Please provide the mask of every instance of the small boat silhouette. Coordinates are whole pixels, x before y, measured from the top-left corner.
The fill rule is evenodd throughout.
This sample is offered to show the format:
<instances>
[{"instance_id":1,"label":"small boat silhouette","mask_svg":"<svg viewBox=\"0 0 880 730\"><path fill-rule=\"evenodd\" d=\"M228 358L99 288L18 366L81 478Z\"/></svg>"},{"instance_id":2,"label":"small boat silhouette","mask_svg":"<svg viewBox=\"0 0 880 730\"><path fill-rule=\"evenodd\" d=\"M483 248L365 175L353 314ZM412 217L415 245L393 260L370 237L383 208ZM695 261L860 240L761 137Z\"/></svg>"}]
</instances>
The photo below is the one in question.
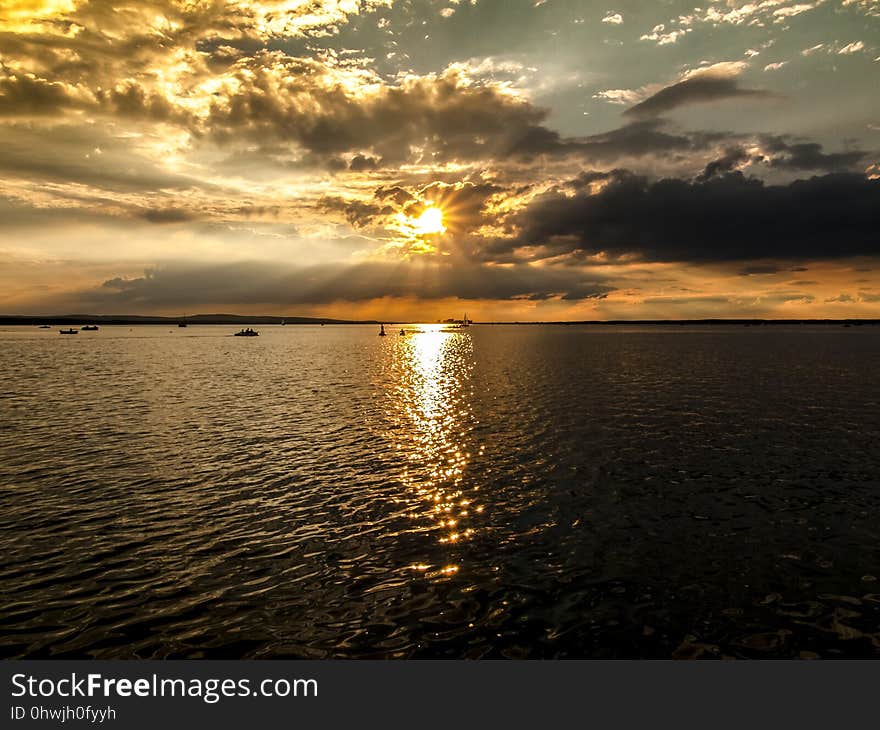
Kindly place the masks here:
<instances>
[{"instance_id":1,"label":"small boat silhouette","mask_svg":"<svg viewBox=\"0 0 880 730\"><path fill-rule=\"evenodd\" d=\"M404 336L407 334L405 330L402 329L398 331L400 336Z\"/></svg>"},{"instance_id":2,"label":"small boat silhouette","mask_svg":"<svg viewBox=\"0 0 880 730\"><path fill-rule=\"evenodd\" d=\"M69 328L71 329L63 330L65 329L59 330L60 335L61 334L72 335L78 334L78 330L73 328Z\"/></svg>"},{"instance_id":3,"label":"small boat silhouette","mask_svg":"<svg viewBox=\"0 0 880 730\"><path fill-rule=\"evenodd\" d=\"M96 325L86 325L82 327L81 328L82 331L98 331L99 327Z\"/></svg>"},{"instance_id":4,"label":"small boat silhouette","mask_svg":"<svg viewBox=\"0 0 880 730\"><path fill-rule=\"evenodd\" d=\"M240 330L239 332L234 333L234 336L241 337L252 337L259 336L259 332L257 332L250 328Z\"/></svg>"},{"instance_id":5,"label":"small boat silhouette","mask_svg":"<svg viewBox=\"0 0 880 730\"><path fill-rule=\"evenodd\" d=\"M386 333L384 328L384 324L380 324L380 332L377 334L382 337L386 336Z\"/></svg>"},{"instance_id":6,"label":"small boat silhouette","mask_svg":"<svg viewBox=\"0 0 880 730\"><path fill-rule=\"evenodd\" d=\"M38 326L41 329L51 329L51 326L47 324L46 324Z\"/></svg>"}]
</instances>

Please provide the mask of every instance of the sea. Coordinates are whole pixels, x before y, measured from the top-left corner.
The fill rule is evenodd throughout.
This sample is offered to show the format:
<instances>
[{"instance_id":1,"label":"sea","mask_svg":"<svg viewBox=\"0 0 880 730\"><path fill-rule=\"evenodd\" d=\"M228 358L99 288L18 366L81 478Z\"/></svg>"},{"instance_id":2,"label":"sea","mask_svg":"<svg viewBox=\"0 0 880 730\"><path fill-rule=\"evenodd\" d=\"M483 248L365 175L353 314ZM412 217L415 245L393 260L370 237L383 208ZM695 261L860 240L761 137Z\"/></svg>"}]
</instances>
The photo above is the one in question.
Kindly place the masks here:
<instances>
[{"instance_id":1,"label":"sea","mask_svg":"<svg viewBox=\"0 0 880 730\"><path fill-rule=\"evenodd\" d=\"M875 658L880 656L880 326L802 325L476 325L387 324L384 338L373 325L257 326L260 337L234 337L234 326L109 326L72 336L30 326L0 327L0 658L391 658L509 659L622 658Z\"/></svg>"}]
</instances>

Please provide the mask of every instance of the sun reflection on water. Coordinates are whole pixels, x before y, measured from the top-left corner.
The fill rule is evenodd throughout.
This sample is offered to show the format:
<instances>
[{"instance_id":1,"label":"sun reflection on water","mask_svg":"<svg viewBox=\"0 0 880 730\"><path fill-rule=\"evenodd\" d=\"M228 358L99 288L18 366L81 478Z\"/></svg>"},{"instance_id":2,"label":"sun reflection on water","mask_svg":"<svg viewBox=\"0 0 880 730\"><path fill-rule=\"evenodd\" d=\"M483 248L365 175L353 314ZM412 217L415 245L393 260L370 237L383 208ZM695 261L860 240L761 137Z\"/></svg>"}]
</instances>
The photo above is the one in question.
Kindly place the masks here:
<instances>
[{"instance_id":1,"label":"sun reflection on water","mask_svg":"<svg viewBox=\"0 0 880 730\"><path fill-rule=\"evenodd\" d=\"M472 367L472 342L469 333L437 325L420 325L417 331L395 343L394 363L396 388L389 406L389 415L396 426L391 435L402 464L402 480L407 488L405 499L412 502L412 516L444 544L456 544L467 540L475 534L471 516L482 511L482 507L474 502L478 487L466 485L466 468L472 457L469 436L475 424L470 404L470 382ZM454 565L430 566L421 564L412 566L414 570L436 569L441 574L450 575L459 569Z\"/></svg>"}]
</instances>

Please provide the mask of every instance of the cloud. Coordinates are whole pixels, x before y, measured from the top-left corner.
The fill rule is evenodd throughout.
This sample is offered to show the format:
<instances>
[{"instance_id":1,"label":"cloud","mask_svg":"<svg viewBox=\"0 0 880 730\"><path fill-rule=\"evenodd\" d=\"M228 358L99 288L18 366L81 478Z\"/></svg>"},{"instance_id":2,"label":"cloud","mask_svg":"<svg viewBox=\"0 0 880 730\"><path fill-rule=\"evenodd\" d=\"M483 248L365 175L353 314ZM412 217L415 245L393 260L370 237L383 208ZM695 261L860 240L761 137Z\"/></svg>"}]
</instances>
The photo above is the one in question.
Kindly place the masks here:
<instances>
[{"instance_id":1,"label":"cloud","mask_svg":"<svg viewBox=\"0 0 880 730\"><path fill-rule=\"evenodd\" d=\"M641 39L654 40L661 44L674 43L686 33L693 31L698 26L707 26L715 28L725 25L759 27L766 27L767 23L778 24L788 23L791 18L813 10L823 4L825 0L814 0L810 2L795 2L791 0L727 0L723 2L717 0L713 2L705 3L691 12L670 20L668 24L661 24L654 27L650 34L643 35ZM859 2L872 2L875 0L849 0Z\"/></svg>"},{"instance_id":2,"label":"cloud","mask_svg":"<svg viewBox=\"0 0 880 730\"><path fill-rule=\"evenodd\" d=\"M846 55L856 53L864 50L864 43L861 41L857 41L846 44L837 51L838 55Z\"/></svg>"},{"instance_id":3,"label":"cloud","mask_svg":"<svg viewBox=\"0 0 880 730\"><path fill-rule=\"evenodd\" d=\"M318 207L322 210L329 212L340 212L353 227L360 228L375 224L380 218L391 216L395 211L394 207L370 201L364 201L357 199L347 199L336 196L325 196L318 201Z\"/></svg>"},{"instance_id":4,"label":"cloud","mask_svg":"<svg viewBox=\"0 0 880 730\"><path fill-rule=\"evenodd\" d=\"M808 260L880 255L880 244L875 213L880 205L880 181L845 172L795 181L787 185L772 185L735 173L691 182L677 179L650 180L626 171L619 171L597 192L580 192L573 195L554 190L538 196L511 221L518 231L513 238L496 240L484 253L488 258L515 259L518 248L528 251L540 247L539 258L576 253L618 260L673 262L747 261L761 259Z\"/></svg>"},{"instance_id":5,"label":"cloud","mask_svg":"<svg viewBox=\"0 0 880 730\"><path fill-rule=\"evenodd\" d=\"M745 98L760 99L770 98L774 95L764 90L741 88L736 78L746 66L742 61L718 64L691 72L681 80L662 89L624 112L625 116L636 118L646 118L655 117L685 106L693 104Z\"/></svg>"},{"instance_id":6,"label":"cloud","mask_svg":"<svg viewBox=\"0 0 880 730\"><path fill-rule=\"evenodd\" d=\"M708 163L701 174L696 177L697 182L704 182L719 175L723 175L733 171L741 169L750 163L759 161L763 159L752 154L744 148L739 146L726 148L721 156Z\"/></svg>"},{"instance_id":7,"label":"cloud","mask_svg":"<svg viewBox=\"0 0 880 730\"><path fill-rule=\"evenodd\" d=\"M180 223L195 220L199 217L190 211L179 208L169 207L167 208L149 208L144 210L139 213L140 217L152 223L164 224L165 223Z\"/></svg>"},{"instance_id":8,"label":"cloud","mask_svg":"<svg viewBox=\"0 0 880 730\"><path fill-rule=\"evenodd\" d=\"M769 263L760 263L756 264L751 264L744 266L738 271L741 276L760 276L776 274L784 270L782 267L776 264Z\"/></svg>"},{"instance_id":9,"label":"cloud","mask_svg":"<svg viewBox=\"0 0 880 730\"><path fill-rule=\"evenodd\" d=\"M375 170L381 166L381 160L377 158L368 156L361 154L356 154L349 162L348 169L354 172L361 172Z\"/></svg>"},{"instance_id":10,"label":"cloud","mask_svg":"<svg viewBox=\"0 0 880 730\"><path fill-rule=\"evenodd\" d=\"M799 3L778 8L773 11L773 17L778 21L793 17L814 9L821 4L823 0L815 0L814 2L808 3Z\"/></svg>"},{"instance_id":11,"label":"cloud","mask_svg":"<svg viewBox=\"0 0 880 730\"><path fill-rule=\"evenodd\" d=\"M825 90L811 80L777 74L774 82L792 82L800 113L764 122L740 108L712 121L738 131L685 129L666 117L695 104L768 100L773 94L746 83L744 61L721 62L681 72L682 65L652 68L665 83L595 91L597 78L608 86L637 85L627 45L602 44L588 70L577 67L576 39L549 35L545 23L523 23L517 7L491 14L483 2L390 3L385 0L258 0L251 2L156 0L15 0L0 7L0 175L4 199L0 224L27 256L99 260L108 285L88 295L112 308L164 307L177 296L193 303L314 302L340 298L478 296L533 300L603 296L617 285L595 272L609 261L735 261L741 271L769 270L778 264L749 262L763 251L796 261L808 255L831 256L818 234L833 213L845 235L825 237L844 252L867 251L860 201L874 189L859 176L828 176L792 183L793 176L867 169L877 176L875 154L866 148L864 104L843 110L832 126L848 142L830 152L810 139L756 129L834 130L816 122ZM671 46L693 31L691 60L750 49L747 55L768 55L754 70L775 70L767 27L803 16L818 2L718 0L656 26L641 38L668 47L663 52L640 43L639 52L671 65L686 61ZM412 219L430 203L443 207L446 238L414 254ZM826 35L826 44L805 50L847 67L871 47ZM582 117L591 92L597 100L629 107L618 125L592 126L614 111ZM477 39L448 37L465 13L495 19ZM591 20L620 41L624 14L605 6ZM722 48L696 32L700 26L742 25ZM189 257L203 264L160 266L144 276L113 278L170 257ZM538 40L559 50L553 67L535 64ZM870 288L874 283L841 283L818 296ZM793 55L822 36L789 36ZM815 222L813 231L795 217L795 199ZM552 2L538 13L556 27ZM49 283L70 289L73 281L63 274ZM849 19L869 5L850 3ZM205 283L188 292L193 279L205 275ZM774 185L744 177L761 174Z\"/></svg>"},{"instance_id":12,"label":"cloud","mask_svg":"<svg viewBox=\"0 0 880 730\"><path fill-rule=\"evenodd\" d=\"M381 186L376 189L372 200L327 196L318 201L318 206L321 210L333 213L341 213L353 227L370 231L378 236L385 237L391 232L399 234L395 239L419 239L418 232L414 230L411 221L418 218L427 207L439 207L443 212L443 225L448 236L457 238L474 232L481 227L494 225L496 221L490 209L495 198L503 199L510 191L491 183L460 181L455 183L437 182L419 186Z\"/></svg>"},{"instance_id":13,"label":"cloud","mask_svg":"<svg viewBox=\"0 0 880 730\"><path fill-rule=\"evenodd\" d=\"M52 81L29 74L16 74L12 73L0 78L0 117L39 116L56 113L63 108L85 108L95 104L95 99L87 90L79 86L59 81Z\"/></svg>"},{"instance_id":14,"label":"cloud","mask_svg":"<svg viewBox=\"0 0 880 730\"><path fill-rule=\"evenodd\" d=\"M667 30L665 24L658 24L653 28L651 32L640 36L640 40L648 40L655 41L659 46L674 44L693 29L686 27L680 28L676 30Z\"/></svg>"},{"instance_id":15,"label":"cloud","mask_svg":"<svg viewBox=\"0 0 880 730\"><path fill-rule=\"evenodd\" d=\"M594 93L593 98L605 100L612 104L625 105L635 104L643 98L642 90L630 89L608 89Z\"/></svg>"},{"instance_id":16,"label":"cloud","mask_svg":"<svg viewBox=\"0 0 880 730\"><path fill-rule=\"evenodd\" d=\"M769 135L763 135L759 137L759 142L766 161L772 167L796 171L812 170L835 171L842 171L852 169L866 158L867 153L861 150L849 150L844 152L830 153L823 152L821 144L810 142L800 142L792 143L785 137Z\"/></svg>"},{"instance_id":17,"label":"cloud","mask_svg":"<svg viewBox=\"0 0 880 730\"><path fill-rule=\"evenodd\" d=\"M841 4L845 7L851 7L870 16L876 17L880 17L880 2L877 0L843 0Z\"/></svg>"},{"instance_id":18,"label":"cloud","mask_svg":"<svg viewBox=\"0 0 880 730\"><path fill-rule=\"evenodd\" d=\"M116 134L105 126L96 124L55 122L47 126L30 124L24 120L0 125L0 175L8 180L18 178L31 182L72 183L100 188L106 191L156 191L188 188L195 184L195 179L168 169L150 155L152 145L162 144L159 139L144 133L133 136ZM82 194L83 189L71 192Z\"/></svg>"},{"instance_id":19,"label":"cloud","mask_svg":"<svg viewBox=\"0 0 880 730\"><path fill-rule=\"evenodd\" d=\"M537 301L558 297L570 301L604 297L613 289L601 274L568 268L531 266L526 264L510 267L459 264L371 262L353 265L328 265L303 267L255 262L239 262L234 264L198 265L177 264L147 270L142 277L131 278L117 277L105 281L99 289L81 292L79 296L83 306L90 306L102 311L175 308L194 305L315 305L341 301L360 302L385 297L416 297L427 300L449 298L511 300L523 299Z\"/></svg>"},{"instance_id":20,"label":"cloud","mask_svg":"<svg viewBox=\"0 0 880 730\"><path fill-rule=\"evenodd\" d=\"M801 55L808 56L813 54L826 48L826 44L820 43L813 46L806 48L801 51Z\"/></svg>"},{"instance_id":21,"label":"cloud","mask_svg":"<svg viewBox=\"0 0 880 730\"><path fill-rule=\"evenodd\" d=\"M735 144L725 148L722 155L708 163L697 180L706 180L717 175L759 164L779 170L794 172L812 171L831 172L852 171L863 165L869 154L862 150L852 149L842 152L824 152L821 144L809 142L791 142L788 137L775 135L758 135L755 139L745 143Z\"/></svg>"},{"instance_id":22,"label":"cloud","mask_svg":"<svg viewBox=\"0 0 880 730\"><path fill-rule=\"evenodd\" d=\"M395 84L387 84L377 78L335 70L316 60L291 58L277 54L262 54L238 62L230 72L235 81L228 92L211 101L210 110L199 125L219 144L246 139L274 139L293 143L325 160L349 152L380 159L389 166L407 161L440 162L457 159L486 159L527 147L529 138L552 133L541 125L548 113L496 84L474 80L460 67L451 68L439 74L408 75Z\"/></svg>"},{"instance_id":23,"label":"cloud","mask_svg":"<svg viewBox=\"0 0 880 730\"><path fill-rule=\"evenodd\" d=\"M802 50L801 56L809 56L818 52L822 52L831 55L850 55L868 50L863 41L856 41L848 43L844 43L839 41L835 41L827 43L820 43Z\"/></svg>"},{"instance_id":24,"label":"cloud","mask_svg":"<svg viewBox=\"0 0 880 730\"><path fill-rule=\"evenodd\" d=\"M257 0L250 2L181 2L177 0L115 0L112 4L96 0L73 0L36 2L32 0L12 0L0 12L0 31L27 33L39 31L74 37L93 28L101 28L111 40L126 40L134 36L145 36L167 42L183 37L209 38L218 37L243 37L254 40L267 40L279 37L294 37L325 36L357 14L368 13L390 5L390 0L312 0L308 2L285 0Z\"/></svg>"}]
</instances>

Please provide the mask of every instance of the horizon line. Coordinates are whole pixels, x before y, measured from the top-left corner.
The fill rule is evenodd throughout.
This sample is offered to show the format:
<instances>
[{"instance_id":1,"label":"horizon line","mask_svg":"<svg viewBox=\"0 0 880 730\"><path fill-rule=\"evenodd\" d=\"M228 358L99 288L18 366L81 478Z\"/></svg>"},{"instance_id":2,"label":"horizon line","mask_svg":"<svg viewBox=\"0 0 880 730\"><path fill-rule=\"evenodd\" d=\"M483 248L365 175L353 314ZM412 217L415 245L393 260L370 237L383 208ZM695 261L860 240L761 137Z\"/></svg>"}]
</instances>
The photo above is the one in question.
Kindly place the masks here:
<instances>
[{"instance_id":1,"label":"horizon line","mask_svg":"<svg viewBox=\"0 0 880 730\"><path fill-rule=\"evenodd\" d=\"M68 323L73 319L89 325L92 320L109 324L119 323L132 324L162 324L188 322L195 324L214 325L246 323L265 324L362 324L453 324L461 320L375 319L345 319L326 317L307 317L296 315L262 315L215 313L180 316L137 314L97 314L74 313L70 314L0 314L0 325L26 325L32 323L47 324L53 321ZM588 319L570 320L469 320L471 324L499 325L508 324L534 325L545 324L565 325L586 324L716 324L740 324L763 323L772 324L837 323L880 324L880 317L820 318L707 317L695 318Z\"/></svg>"}]
</instances>

